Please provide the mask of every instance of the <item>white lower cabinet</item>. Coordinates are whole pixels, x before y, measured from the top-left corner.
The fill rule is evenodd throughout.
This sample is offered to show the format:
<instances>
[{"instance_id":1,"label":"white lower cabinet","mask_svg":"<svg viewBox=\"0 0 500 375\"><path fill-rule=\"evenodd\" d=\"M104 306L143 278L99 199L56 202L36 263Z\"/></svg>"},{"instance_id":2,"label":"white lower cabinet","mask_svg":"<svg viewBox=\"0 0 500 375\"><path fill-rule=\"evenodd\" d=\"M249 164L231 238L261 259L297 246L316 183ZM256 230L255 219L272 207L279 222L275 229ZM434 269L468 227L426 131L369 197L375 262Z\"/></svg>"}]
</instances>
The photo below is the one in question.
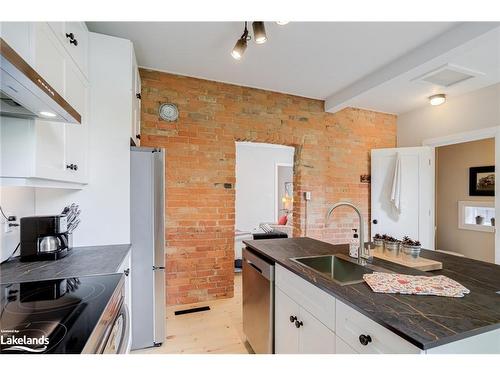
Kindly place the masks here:
<instances>
[{"instance_id":1,"label":"white lower cabinet","mask_svg":"<svg viewBox=\"0 0 500 375\"><path fill-rule=\"evenodd\" d=\"M275 352L278 354L331 354L335 353L335 334L331 331L316 318L278 288L276 288L275 293Z\"/></svg>"},{"instance_id":2,"label":"white lower cabinet","mask_svg":"<svg viewBox=\"0 0 500 375\"><path fill-rule=\"evenodd\" d=\"M365 316L287 269L277 265L276 270L275 305L275 353L280 354L348 354L365 353L369 354L382 353L386 354L395 353L415 354L422 353L420 349Z\"/></svg>"}]
</instances>

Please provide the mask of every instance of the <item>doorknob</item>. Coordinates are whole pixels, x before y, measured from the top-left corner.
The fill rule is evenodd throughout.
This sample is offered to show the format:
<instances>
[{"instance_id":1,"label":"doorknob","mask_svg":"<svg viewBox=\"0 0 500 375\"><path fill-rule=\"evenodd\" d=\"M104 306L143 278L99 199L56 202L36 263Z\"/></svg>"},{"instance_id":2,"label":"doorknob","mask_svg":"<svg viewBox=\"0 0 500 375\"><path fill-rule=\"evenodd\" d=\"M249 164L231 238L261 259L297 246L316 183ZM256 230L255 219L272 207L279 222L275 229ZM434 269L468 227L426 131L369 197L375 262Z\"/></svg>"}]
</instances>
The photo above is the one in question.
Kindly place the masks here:
<instances>
[{"instance_id":1,"label":"doorknob","mask_svg":"<svg viewBox=\"0 0 500 375\"><path fill-rule=\"evenodd\" d=\"M378 223L377 219L373 219L372 222L373 224L377 224Z\"/></svg>"}]
</instances>

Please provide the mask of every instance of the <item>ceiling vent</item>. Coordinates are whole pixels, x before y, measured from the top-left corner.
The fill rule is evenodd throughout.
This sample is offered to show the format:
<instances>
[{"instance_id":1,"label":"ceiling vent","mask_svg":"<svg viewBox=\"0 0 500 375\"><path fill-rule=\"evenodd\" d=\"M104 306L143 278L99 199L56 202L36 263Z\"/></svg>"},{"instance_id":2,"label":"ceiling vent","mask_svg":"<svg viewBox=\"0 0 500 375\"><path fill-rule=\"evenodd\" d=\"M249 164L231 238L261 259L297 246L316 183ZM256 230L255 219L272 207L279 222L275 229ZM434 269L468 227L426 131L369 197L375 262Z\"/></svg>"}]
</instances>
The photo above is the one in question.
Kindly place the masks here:
<instances>
[{"instance_id":1,"label":"ceiling vent","mask_svg":"<svg viewBox=\"0 0 500 375\"><path fill-rule=\"evenodd\" d=\"M483 73L477 72L464 68L448 64L447 64L437 69L427 73L413 80L419 82L426 83L430 83L438 86L447 88L462 82L466 81L479 75L483 75Z\"/></svg>"}]
</instances>

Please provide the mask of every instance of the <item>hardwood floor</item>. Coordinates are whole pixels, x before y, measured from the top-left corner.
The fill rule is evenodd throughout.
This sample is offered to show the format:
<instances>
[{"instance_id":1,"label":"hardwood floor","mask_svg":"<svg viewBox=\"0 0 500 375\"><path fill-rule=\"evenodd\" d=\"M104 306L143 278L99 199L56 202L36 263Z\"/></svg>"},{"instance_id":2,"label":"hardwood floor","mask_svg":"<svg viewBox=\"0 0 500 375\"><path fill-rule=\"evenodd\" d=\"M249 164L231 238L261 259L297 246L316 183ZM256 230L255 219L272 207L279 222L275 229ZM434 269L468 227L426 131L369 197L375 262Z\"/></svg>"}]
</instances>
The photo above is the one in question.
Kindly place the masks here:
<instances>
[{"instance_id":1,"label":"hardwood floor","mask_svg":"<svg viewBox=\"0 0 500 375\"><path fill-rule=\"evenodd\" d=\"M166 329L167 335L166 339L161 347L134 351L131 353L144 354L180 354L184 353L197 354L250 354L252 350L246 341L243 333L242 320L242 296L241 273L237 273L235 277L235 289L233 298L179 306L168 307L166 313ZM208 305L211 310L175 316L175 311Z\"/></svg>"}]
</instances>

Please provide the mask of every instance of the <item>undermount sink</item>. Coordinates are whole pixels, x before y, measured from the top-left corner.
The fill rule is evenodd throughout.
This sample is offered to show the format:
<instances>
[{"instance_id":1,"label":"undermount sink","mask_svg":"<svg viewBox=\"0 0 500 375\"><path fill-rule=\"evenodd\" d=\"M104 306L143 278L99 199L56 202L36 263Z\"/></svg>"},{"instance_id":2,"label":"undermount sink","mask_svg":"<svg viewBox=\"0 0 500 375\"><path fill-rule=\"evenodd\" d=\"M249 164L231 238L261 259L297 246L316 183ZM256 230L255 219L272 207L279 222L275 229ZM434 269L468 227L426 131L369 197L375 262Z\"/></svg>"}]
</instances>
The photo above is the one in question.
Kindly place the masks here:
<instances>
[{"instance_id":1,"label":"undermount sink","mask_svg":"<svg viewBox=\"0 0 500 375\"><path fill-rule=\"evenodd\" d=\"M289 259L305 267L331 279L341 285L349 285L363 282L363 274L372 273L372 270L357 263L356 260L351 261L347 259L348 257L342 254L338 254L334 255L312 256L291 258Z\"/></svg>"}]
</instances>

